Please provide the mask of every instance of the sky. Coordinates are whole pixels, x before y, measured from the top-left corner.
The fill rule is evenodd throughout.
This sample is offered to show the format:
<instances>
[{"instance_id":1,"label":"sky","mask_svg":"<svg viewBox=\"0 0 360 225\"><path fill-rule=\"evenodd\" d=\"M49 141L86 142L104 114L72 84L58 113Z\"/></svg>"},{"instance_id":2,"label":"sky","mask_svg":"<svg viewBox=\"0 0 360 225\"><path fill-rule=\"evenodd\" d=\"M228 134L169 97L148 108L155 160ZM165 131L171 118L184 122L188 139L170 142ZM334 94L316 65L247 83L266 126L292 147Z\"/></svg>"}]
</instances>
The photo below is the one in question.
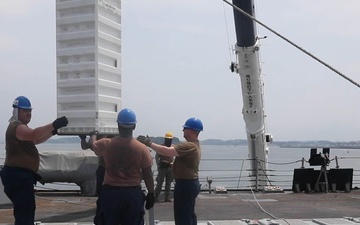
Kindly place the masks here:
<instances>
[{"instance_id":1,"label":"sky","mask_svg":"<svg viewBox=\"0 0 360 225\"><path fill-rule=\"evenodd\" d=\"M221 0L183 0L179 1L157 0L123 0L122 5L122 106L131 109L136 113L138 122L134 135L145 134L152 136L162 136L169 131L182 140L182 126L188 117L199 117L204 125L204 131L199 135L200 140L211 139L246 139L245 123L242 114L242 95L239 76L229 70L230 63L236 60L233 50L236 40L232 8ZM261 40L260 53L264 87L264 99L266 119L266 132L272 134L275 141L306 140L353 141L360 140L360 109L359 105L360 95L359 87L351 83L264 28L257 23L258 35L268 37ZM17 0L15 5L12 1L0 0L0 66L1 70L0 95L0 140L4 139L5 131L12 111L11 102L19 95L27 96L31 100L34 111L29 127L34 128L52 122L56 117L56 90L55 1L45 0ZM311 53L356 82L360 83L360 43L359 15L360 0L291 0L256 0L256 18L261 22Z\"/></svg>"}]
</instances>

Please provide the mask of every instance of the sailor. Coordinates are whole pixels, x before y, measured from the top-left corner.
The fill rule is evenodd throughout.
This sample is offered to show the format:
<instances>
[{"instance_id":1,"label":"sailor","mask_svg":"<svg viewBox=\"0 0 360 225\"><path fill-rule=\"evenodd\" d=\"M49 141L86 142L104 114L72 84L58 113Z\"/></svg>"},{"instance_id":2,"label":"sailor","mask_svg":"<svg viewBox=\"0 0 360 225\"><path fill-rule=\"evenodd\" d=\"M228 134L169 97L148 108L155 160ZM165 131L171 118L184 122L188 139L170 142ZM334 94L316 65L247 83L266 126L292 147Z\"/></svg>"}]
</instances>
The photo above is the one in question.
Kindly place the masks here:
<instances>
[{"instance_id":1,"label":"sailor","mask_svg":"<svg viewBox=\"0 0 360 225\"><path fill-rule=\"evenodd\" d=\"M28 98L24 96L18 96L13 102L13 115L9 120L9 124L6 131L6 152L4 168L0 171L0 175L4 186L4 191L13 204L13 212L15 220L15 225L34 225L35 211L36 206L35 201L34 186L42 177L36 172L38 172L40 160L39 153L35 145L43 142L47 140L52 136L56 134L58 129L67 126L68 122L67 118L63 116L48 124L34 129L28 127L28 123L30 122L32 115L32 107Z\"/></svg>"},{"instance_id":2,"label":"sailor","mask_svg":"<svg viewBox=\"0 0 360 225\"><path fill-rule=\"evenodd\" d=\"M173 180L172 171L172 165L174 158L173 156L167 156L156 153L155 157L157 165L158 171L158 173L156 179L155 198L155 202L158 202L158 198L160 194L164 180L165 180L165 202L171 202L170 194L171 184ZM172 143L173 138L173 134L171 132L167 132L165 135L164 141L163 145L170 147Z\"/></svg>"},{"instance_id":3,"label":"sailor","mask_svg":"<svg viewBox=\"0 0 360 225\"><path fill-rule=\"evenodd\" d=\"M119 137L109 138L103 138L96 141L96 135L91 135L92 150L99 156L103 157L105 164L105 174L100 202L101 212L103 216L104 225L124 224L131 225L138 225L144 223L144 198L146 202L145 205L146 210L152 208L154 204L154 185L152 169L152 158L150 152L147 147L143 145L133 137L133 131L136 126L136 115L132 110L124 108L118 113L117 120L119 133ZM144 179L148 193L146 198L141 189L141 180Z\"/></svg>"},{"instance_id":4,"label":"sailor","mask_svg":"<svg viewBox=\"0 0 360 225\"><path fill-rule=\"evenodd\" d=\"M197 225L197 218L195 212L195 200L200 190L200 186L198 178L199 165L201 157L201 149L198 137L199 133L203 130L203 125L200 119L193 117L187 120L183 126L183 135L186 141L170 146L170 147L153 143L148 136L139 135L137 139L144 144L157 152L157 153L168 156L176 156L173 165L173 176L175 180L174 197L174 217L176 225Z\"/></svg>"},{"instance_id":5,"label":"sailor","mask_svg":"<svg viewBox=\"0 0 360 225\"><path fill-rule=\"evenodd\" d=\"M103 223L103 216L100 211L100 205L101 201L100 200L102 187L104 179L105 171L105 163L103 157L99 156L98 159L98 166L95 173L96 173L96 194L98 198L97 197L96 204L96 212L93 220L94 224L95 225L102 225ZM84 150L91 149L92 151L92 146L89 138L89 141L86 141L86 135L84 134L80 134L79 136L81 140L81 148ZM90 133L90 136L95 135L96 135L96 139L99 140L103 138L110 137L110 135L100 135L95 131Z\"/></svg>"}]
</instances>

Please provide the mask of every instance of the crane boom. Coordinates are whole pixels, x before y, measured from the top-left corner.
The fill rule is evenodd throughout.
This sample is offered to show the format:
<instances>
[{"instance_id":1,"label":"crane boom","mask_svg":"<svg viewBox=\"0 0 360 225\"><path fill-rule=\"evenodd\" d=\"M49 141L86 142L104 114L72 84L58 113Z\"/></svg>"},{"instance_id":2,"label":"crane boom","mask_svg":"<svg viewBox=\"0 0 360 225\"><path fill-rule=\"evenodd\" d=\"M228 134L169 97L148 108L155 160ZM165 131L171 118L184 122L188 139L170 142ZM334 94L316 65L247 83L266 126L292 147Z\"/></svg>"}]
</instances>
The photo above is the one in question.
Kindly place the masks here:
<instances>
[{"instance_id":1,"label":"crane boom","mask_svg":"<svg viewBox=\"0 0 360 225\"><path fill-rule=\"evenodd\" d=\"M251 186L257 190L260 188L268 185L268 180L266 176L267 164L268 146L267 142L271 142L271 138L265 134L265 118L263 96L263 85L260 65L259 54L260 45L259 44L259 39L256 33L256 23L250 18L241 13L234 6L234 17L236 32L236 36L237 40L235 48L235 53L237 58L237 62L231 66L232 71L238 73L240 77L243 101L243 109L242 111L246 127L250 165ZM254 1L252 0L233 0L233 5L244 11L253 17L255 13Z\"/></svg>"}]
</instances>

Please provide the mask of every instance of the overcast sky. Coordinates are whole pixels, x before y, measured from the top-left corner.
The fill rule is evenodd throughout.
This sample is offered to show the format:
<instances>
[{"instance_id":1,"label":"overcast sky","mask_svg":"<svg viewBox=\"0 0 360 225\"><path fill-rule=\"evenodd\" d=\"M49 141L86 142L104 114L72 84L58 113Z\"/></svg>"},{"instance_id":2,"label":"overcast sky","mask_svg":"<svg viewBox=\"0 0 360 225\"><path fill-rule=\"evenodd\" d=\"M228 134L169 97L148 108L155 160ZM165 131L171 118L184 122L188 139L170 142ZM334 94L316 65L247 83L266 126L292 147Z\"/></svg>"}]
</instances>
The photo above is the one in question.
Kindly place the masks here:
<instances>
[{"instance_id":1,"label":"overcast sky","mask_svg":"<svg viewBox=\"0 0 360 225\"><path fill-rule=\"evenodd\" d=\"M229 64L236 59L232 50L236 39L234 31L233 13L229 5L220 0L183 0L179 1L159 0L122 0L122 38L123 106L134 110L137 115L138 124L134 135L147 134L151 136L163 136L167 131L171 131L182 140L182 126L188 117L198 117L203 121L204 129L200 136L201 140L212 138L227 139L246 139L245 124L242 115L242 99L239 75L230 72ZM360 140L360 92L359 88L298 50L269 31L257 25L259 35L268 37L262 40L260 51L265 87L265 112L267 116L266 130L273 135L275 141L300 140L315 140L350 141ZM33 117L29 126L33 128L53 121L56 117L55 0L16 0L16 4L12 1L0 0L0 55L1 81L0 140L2 140L12 111L11 103L18 95L25 95L31 100L33 107ZM256 0L257 19L343 73L356 82L360 82L360 57L359 0L274 0Z\"/></svg>"}]
</instances>

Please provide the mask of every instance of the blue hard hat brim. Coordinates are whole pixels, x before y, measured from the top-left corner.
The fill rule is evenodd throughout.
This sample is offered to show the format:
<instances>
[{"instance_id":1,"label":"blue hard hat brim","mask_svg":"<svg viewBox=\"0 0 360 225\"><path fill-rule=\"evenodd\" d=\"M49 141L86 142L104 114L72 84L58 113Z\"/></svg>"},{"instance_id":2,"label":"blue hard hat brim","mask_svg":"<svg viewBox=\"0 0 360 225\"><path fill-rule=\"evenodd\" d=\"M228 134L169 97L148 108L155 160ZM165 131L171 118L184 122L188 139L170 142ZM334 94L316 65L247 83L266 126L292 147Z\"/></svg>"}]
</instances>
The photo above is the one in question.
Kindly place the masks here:
<instances>
[{"instance_id":1,"label":"blue hard hat brim","mask_svg":"<svg viewBox=\"0 0 360 225\"><path fill-rule=\"evenodd\" d=\"M25 109L34 109L31 107L21 107L13 105L14 108Z\"/></svg>"},{"instance_id":2,"label":"blue hard hat brim","mask_svg":"<svg viewBox=\"0 0 360 225\"><path fill-rule=\"evenodd\" d=\"M118 123L119 126L125 128L131 128L135 125L137 124L133 123L135 124L122 124Z\"/></svg>"},{"instance_id":3,"label":"blue hard hat brim","mask_svg":"<svg viewBox=\"0 0 360 225\"><path fill-rule=\"evenodd\" d=\"M184 125L183 128L185 128L197 131L204 131L201 129L197 129L187 126Z\"/></svg>"}]
</instances>

